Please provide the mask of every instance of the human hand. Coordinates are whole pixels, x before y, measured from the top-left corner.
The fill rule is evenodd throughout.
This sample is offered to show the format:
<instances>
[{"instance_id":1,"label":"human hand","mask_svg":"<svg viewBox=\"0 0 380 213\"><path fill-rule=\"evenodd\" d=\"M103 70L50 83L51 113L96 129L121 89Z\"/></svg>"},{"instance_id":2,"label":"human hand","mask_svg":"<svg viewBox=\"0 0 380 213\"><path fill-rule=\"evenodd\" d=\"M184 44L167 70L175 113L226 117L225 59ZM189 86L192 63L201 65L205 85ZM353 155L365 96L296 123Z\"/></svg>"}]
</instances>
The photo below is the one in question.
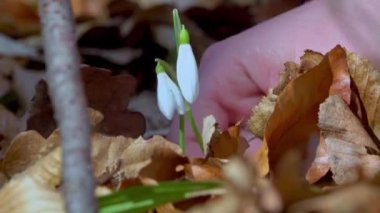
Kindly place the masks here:
<instances>
[{"instance_id":1,"label":"human hand","mask_svg":"<svg viewBox=\"0 0 380 213\"><path fill-rule=\"evenodd\" d=\"M198 125L202 124L203 117L213 113L222 130L249 116L252 108L270 88L276 85L280 71L283 70L283 64L287 61L299 61L299 57L303 55L304 50L309 49L323 53L328 51L339 43L350 51L354 51L368 58L376 65L380 66L380 41L378 37L380 29L380 16L376 11L380 4L377 0L366 0L362 1L350 0L314 0L300 7L258 25L242 33L211 46L204 55L200 64L200 92L198 100L192 106L193 112ZM200 155L200 151L189 126L186 123L186 152L190 155ZM178 122L176 118L172 125L169 138L174 141L178 141ZM250 151L255 150L258 143L250 147Z\"/></svg>"}]
</instances>

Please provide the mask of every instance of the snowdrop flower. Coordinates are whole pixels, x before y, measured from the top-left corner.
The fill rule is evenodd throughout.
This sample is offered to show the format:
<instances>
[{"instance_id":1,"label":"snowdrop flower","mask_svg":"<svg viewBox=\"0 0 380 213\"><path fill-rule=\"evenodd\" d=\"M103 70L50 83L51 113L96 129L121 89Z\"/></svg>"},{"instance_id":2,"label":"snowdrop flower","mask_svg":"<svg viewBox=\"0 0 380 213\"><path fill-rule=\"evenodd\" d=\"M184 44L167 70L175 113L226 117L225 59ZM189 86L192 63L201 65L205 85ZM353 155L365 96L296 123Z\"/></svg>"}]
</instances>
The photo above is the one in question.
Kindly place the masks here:
<instances>
[{"instance_id":1,"label":"snowdrop flower","mask_svg":"<svg viewBox=\"0 0 380 213\"><path fill-rule=\"evenodd\" d=\"M176 108L179 114L184 114L185 110L184 102L181 94L179 89L176 84L172 81L168 75L164 70L163 66L159 63L158 62L156 67L157 79L157 92L158 106L160 110L167 119L170 120L172 119Z\"/></svg>"},{"instance_id":2,"label":"snowdrop flower","mask_svg":"<svg viewBox=\"0 0 380 213\"><path fill-rule=\"evenodd\" d=\"M187 102L192 103L195 101L198 96L199 90L198 70L196 61L192 49L191 45L189 43L189 34L183 25L180 34L180 43L178 51L177 66L177 80L183 96Z\"/></svg>"}]
</instances>

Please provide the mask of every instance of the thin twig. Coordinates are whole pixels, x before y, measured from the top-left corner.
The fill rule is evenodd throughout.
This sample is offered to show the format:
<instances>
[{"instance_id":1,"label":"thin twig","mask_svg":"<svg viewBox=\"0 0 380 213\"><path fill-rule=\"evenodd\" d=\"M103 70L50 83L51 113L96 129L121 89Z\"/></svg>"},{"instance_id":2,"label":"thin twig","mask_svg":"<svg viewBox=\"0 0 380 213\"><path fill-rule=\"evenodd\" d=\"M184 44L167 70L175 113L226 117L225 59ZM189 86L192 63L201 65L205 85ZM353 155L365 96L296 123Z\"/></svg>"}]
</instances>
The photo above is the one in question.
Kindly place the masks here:
<instances>
[{"instance_id":1,"label":"thin twig","mask_svg":"<svg viewBox=\"0 0 380 213\"><path fill-rule=\"evenodd\" d=\"M44 44L45 58L47 66L47 81L55 112L55 119L57 120L62 139L63 161L63 192L65 200L66 211L70 213L76 212L81 213L85 212L90 213L98 211L94 194L94 182L91 163L90 126L86 103L80 77L79 64L79 58L74 31L74 24L70 2L69 0L39 0L39 12L41 20Z\"/></svg>"}]
</instances>

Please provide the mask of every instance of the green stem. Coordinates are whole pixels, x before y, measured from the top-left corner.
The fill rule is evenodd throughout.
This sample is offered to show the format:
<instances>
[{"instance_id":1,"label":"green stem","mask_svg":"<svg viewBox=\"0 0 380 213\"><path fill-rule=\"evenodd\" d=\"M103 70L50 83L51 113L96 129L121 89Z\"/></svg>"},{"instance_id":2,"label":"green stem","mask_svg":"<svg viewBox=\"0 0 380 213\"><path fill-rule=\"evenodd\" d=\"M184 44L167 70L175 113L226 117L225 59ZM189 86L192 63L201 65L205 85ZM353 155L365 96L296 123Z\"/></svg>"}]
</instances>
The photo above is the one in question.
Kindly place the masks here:
<instances>
[{"instance_id":1,"label":"green stem","mask_svg":"<svg viewBox=\"0 0 380 213\"><path fill-rule=\"evenodd\" d=\"M182 151L183 155L185 155L185 134L184 125L185 119L184 115L179 115L179 145Z\"/></svg>"},{"instance_id":2,"label":"green stem","mask_svg":"<svg viewBox=\"0 0 380 213\"><path fill-rule=\"evenodd\" d=\"M199 131L193 116L192 111L188 103L186 101L186 114L190 123L191 127L196 138L198 144L203 154L204 153L205 153L204 147L203 143L204 145L203 139Z\"/></svg>"}]
</instances>

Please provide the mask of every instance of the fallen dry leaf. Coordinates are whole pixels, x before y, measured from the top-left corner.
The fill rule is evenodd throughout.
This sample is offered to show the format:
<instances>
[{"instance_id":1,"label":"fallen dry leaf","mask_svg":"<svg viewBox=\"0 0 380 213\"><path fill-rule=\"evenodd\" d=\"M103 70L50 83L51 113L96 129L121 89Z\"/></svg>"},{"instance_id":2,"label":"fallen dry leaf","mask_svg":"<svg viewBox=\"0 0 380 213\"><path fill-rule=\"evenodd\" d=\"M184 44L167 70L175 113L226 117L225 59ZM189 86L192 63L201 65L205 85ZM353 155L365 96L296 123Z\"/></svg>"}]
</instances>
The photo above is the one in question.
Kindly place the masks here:
<instances>
[{"instance_id":1,"label":"fallen dry leaf","mask_svg":"<svg viewBox=\"0 0 380 213\"><path fill-rule=\"evenodd\" d=\"M112 135L123 135L131 137L137 137L143 134L145 127L145 121L141 113L127 111L127 108L129 100L134 93L137 85L136 80L130 75L121 75L113 76L109 70L102 69L85 66L82 66L81 71L87 100L89 107L99 111L103 114L104 118L98 126L100 132ZM55 120L52 118L54 113L48 93L48 89L45 82L40 82L36 87L36 94L33 100L33 104L30 112L30 116L27 122L28 130L32 129L37 131L45 137L47 137L57 128Z\"/></svg>"},{"instance_id":2,"label":"fallen dry leaf","mask_svg":"<svg viewBox=\"0 0 380 213\"><path fill-rule=\"evenodd\" d=\"M13 139L10 146L5 153L4 159L1 161L0 168L9 178L16 174L23 171L27 168L32 165L41 157L45 155L50 151L57 146L59 142L56 137L57 132L52 134L48 139L43 138L38 132L34 131L26 131L19 134Z\"/></svg>"},{"instance_id":3,"label":"fallen dry leaf","mask_svg":"<svg viewBox=\"0 0 380 213\"><path fill-rule=\"evenodd\" d=\"M184 171L176 171L177 166L187 164L189 160L181 155L180 149L177 145L170 142L159 136L155 136L149 140L144 140L143 138L133 139L122 136L108 136L100 134L94 134L92 138L92 152L94 167L94 172L99 182L114 189L118 189L132 185L140 184L142 183L134 178L149 178L158 181L172 180L184 177Z\"/></svg>"},{"instance_id":4,"label":"fallen dry leaf","mask_svg":"<svg viewBox=\"0 0 380 213\"><path fill-rule=\"evenodd\" d=\"M336 54L331 56L331 58L335 63L332 64L332 69L335 70L334 75L333 81L330 87L329 95L334 95L338 94L342 96L343 99L348 105L351 101L351 81L350 77L347 72L349 69L347 62L347 58L345 53L341 52L342 55ZM307 172L306 176L307 180L311 183L315 182L325 175L328 171L330 167L325 161L327 155L326 150L326 144L325 139L322 134L320 138L319 146L318 144L315 158ZM344 61L342 58L343 53L344 55Z\"/></svg>"},{"instance_id":5,"label":"fallen dry leaf","mask_svg":"<svg viewBox=\"0 0 380 213\"><path fill-rule=\"evenodd\" d=\"M326 55L321 63L302 75L289 82L289 83L279 95L276 104L273 114L269 118L265 131L264 142L263 147L257 156L264 156L266 151L265 146L268 146L268 154L270 168L274 168L283 154L292 149L296 149L300 150L304 157L309 159L305 161L305 165L309 163L310 157L307 153L307 149L310 145L318 143L319 137L319 130L317 126L319 104L323 102L328 95L339 94L343 94L345 98L350 98L350 78L347 67L345 51L342 47L337 46ZM261 164L262 169L261 174L267 174L267 171L263 170L269 167Z\"/></svg>"},{"instance_id":6,"label":"fallen dry leaf","mask_svg":"<svg viewBox=\"0 0 380 213\"><path fill-rule=\"evenodd\" d=\"M273 90L270 90L267 95L267 96L263 97L259 103L253 108L252 109L252 114L248 122L248 125L250 130L253 134L261 139L263 139L264 135L264 131L268 120L274 109L276 103L277 97L277 95L273 94Z\"/></svg>"},{"instance_id":7,"label":"fallen dry leaf","mask_svg":"<svg viewBox=\"0 0 380 213\"><path fill-rule=\"evenodd\" d=\"M233 126L229 127L227 131L221 132L217 129L212 136L207 148L207 153L206 158L212 157L217 158L223 159L227 159L232 156L237 155L243 155L245 151L249 146L247 141L242 137L240 135L240 122L239 122Z\"/></svg>"},{"instance_id":8,"label":"fallen dry leaf","mask_svg":"<svg viewBox=\"0 0 380 213\"><path fill-rule=\"evenodd\" d=\"M319 120L318 125L320 128L326 144L326 152L328 160L333 176L334 181L338 184L348 183L357 181L361 175L366 179L374 177L380 170L380 154L379 150L356 116L351 111L348 105L338 96L330 96L325 102L320 105Z\"/></svg>"},{"instance_id":9,"label":"fallen dry leaf","mask_svg":"<svg viewBox=\"0 0 380 213\"><path fill-rule=\"evenodd\" d=\"M300 171L300 166L302 162L301 156L299 152L295 150L291 150L282 157L281 161L274 170L273 183L275 187L278 191L282 198L282 200L285 206L286 207L296 202L319 195L320 193L312 190L310 185L309 185Z\"/></svg>"},{"instance_id":10,"label":"fallen dry leaf","mask_svg":"<svg viewBox=\"0 0 380 213\"><path fill-rule=\"evenodd\" d=\"M213 158L201 159L203 158L190 158L188 164L183 165L184 172L187 179L194 180L204 181L209 180L220 180L223 178L222 167L225 163L225 162L219 159Z\"/></svg>"},{"instance_id":11,"label":"fallen dry leaf","mask_svg":"<svg viewBox=\"0 0 380 213\"><path fill-rule=\"evenodd\" d=\"M59 192L38 183L32 178L28 176L21 176L13 179L3 187L0 191L0 199L1 197L0 206L1 210L5 212L58 212L56 213L64 212L63 200Z\"/></svg>"},{"instance_id":12,"label":"fallen dry leaf","mask_svg":"<svg viewBox=\"0 0 380 213\"><path fill-rule=\"evenodd\" d=\"M21 132L14 137L6 151L3 158L0 162L0 170L4 173L9 177L11 177L14 175L23 171L27 168L32 165L39 159L50 153L53 149L59 146L60 140L59 130L56 130L46 139L36 131L30 130L32 131L27 131ZM90 116L90 121L93 126L97 125L102 119L102 116L100 112L90 109L89 108L88 112Z\"/></svg>"},{"instance_id":13,"label":"fallen dry leaf","mask_svg":"<svg viewBox=\"0 0 380 213\"><path fill-rule=\"evenodd\" d=\"M253 134L262 139L264 138L264 133L267 122L270 116L273 112L278 96L290 81L298 77L312 68L318 65L323 59L323 55L319 53L315 52L311 50L306 50L303 56L300 57L301 61L299 66L297 63L292 62L288 62L284 63L285 69L280 73L279 82L274 89L270 89L267 95L263 97L259 104L252 108L252 114L248 122L249 128Z\"/></svg>"},{"instance_id":14,"label":"fallen dry leaf","mask_svg":"<svg viewBox=\"0 0 380 213\"><path fill-rule=\"evenodd\" d=\"M376 113L377 103L374 102L379 95L379 91L378 86L380 77L377 70L370 64L368 60L364 59L353 53L347 53L347 62L352 81L353 94L351 102L347 102L347 98L345 103L350 103L350 107L354 114L360 118L361 124L368 133L374 143L378 146L379 142L378 138L380 134L377 126L379 119L376 117L380 116ZM316 158L308 172L307 178L311 184L319 180L330 168L327 159L330 158L326 150L326 144L322 139L317 150ZM373 155L364 158L362 161L367 161L369 157L372 162L377 162L377 157ZM370 169L366 169L367 175L365 176L374 176L368 173ZM349 179L349 177L341 177L338 179ZM357 178L355 174L351 179L353 180ZM376 172L378 169L374 169L372 173ZM339 182L341 183L346 182L341 180ZM344 119L342 116L338 120ZM374 166L373 163L367 165L369 165ZM361 165L362 167L366 165L362 164ZM330 143L336 144L337 143L331 142Z\"/></svg>"},{"instance_id":15,"label":"fallen dry leaf","mask_svg":"<svg viewBox=\"0 0 380 213\"><path fill-rule=\"evenodd\" d=\"M356 53L348 53L347 57L348 61L349 71L352 78L353 86L358 92L359 97L363 106L365 110L364 114L359 112L355 113L362 117L361 118L362 123L367 130L375 134L376 138L380 138L380 113L378 109L379 105L380 87L380 71L373 66L367 59L359 57ZM378 143L378 139L374 142Z\"/></svg>"}]
</instances>

